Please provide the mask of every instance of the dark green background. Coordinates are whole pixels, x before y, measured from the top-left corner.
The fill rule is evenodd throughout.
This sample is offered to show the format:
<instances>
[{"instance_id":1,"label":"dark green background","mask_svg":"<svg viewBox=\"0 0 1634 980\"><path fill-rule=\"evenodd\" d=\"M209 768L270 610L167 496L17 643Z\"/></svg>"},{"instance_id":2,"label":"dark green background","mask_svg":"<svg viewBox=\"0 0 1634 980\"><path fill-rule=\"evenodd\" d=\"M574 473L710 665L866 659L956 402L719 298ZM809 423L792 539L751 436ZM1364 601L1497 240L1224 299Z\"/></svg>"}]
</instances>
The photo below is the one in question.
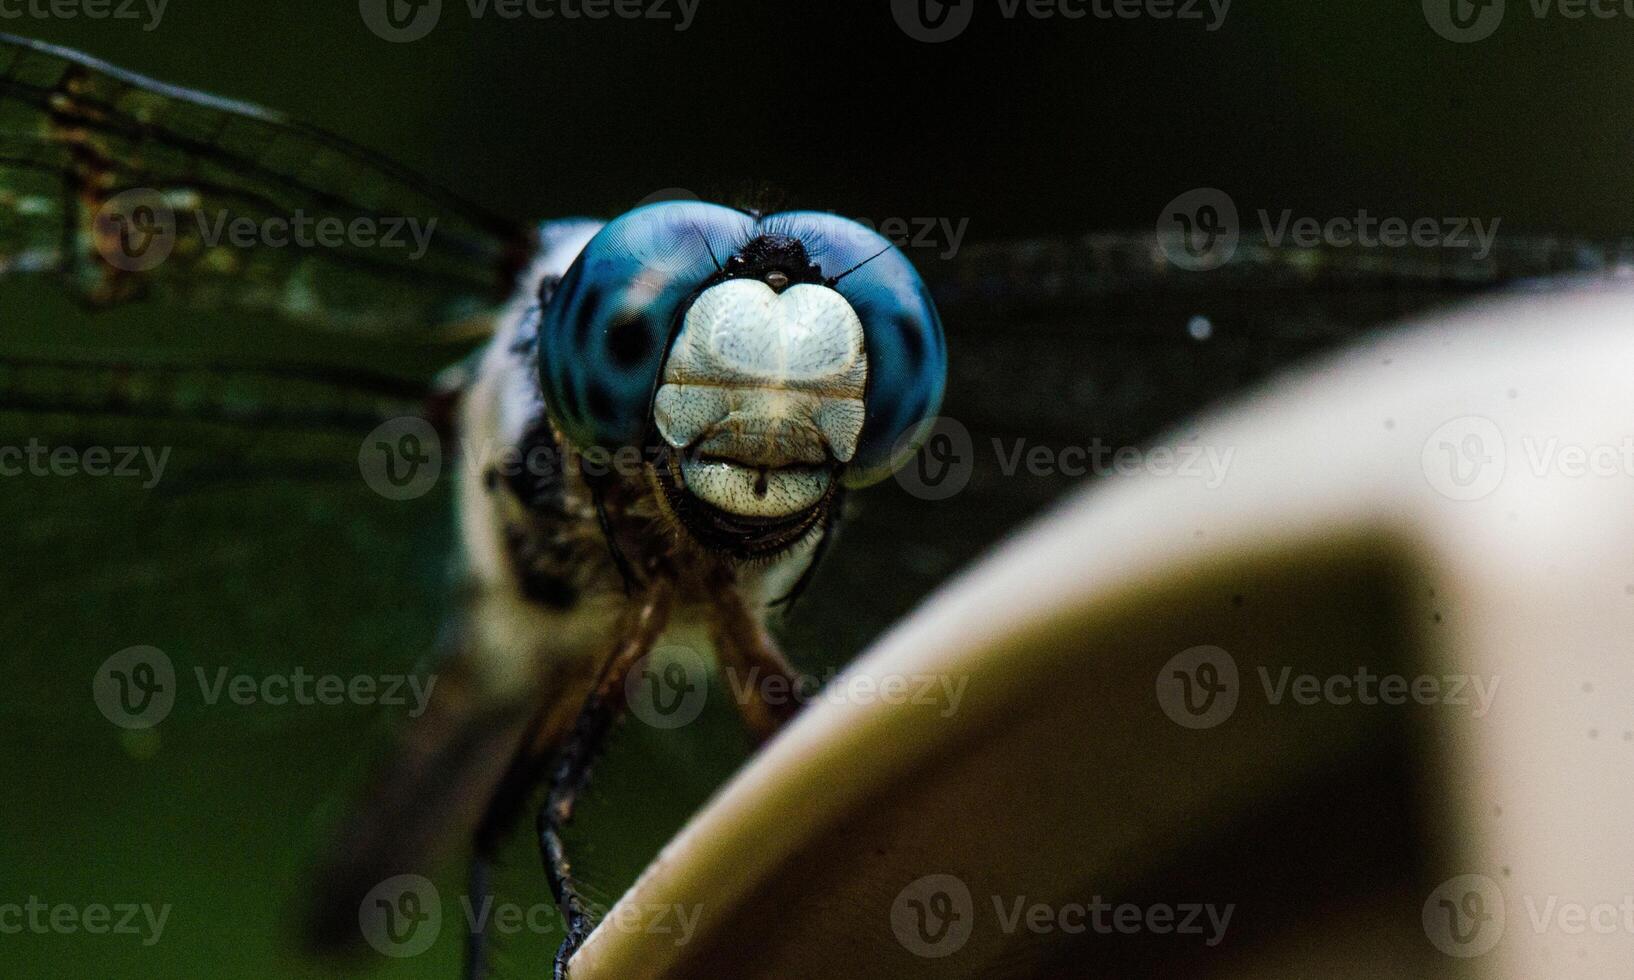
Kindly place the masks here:
<instances>
[{"instance_id":1,"label":"dark green background","mask_svg":"<svg viewBox=\"0 0 1634 980\"><path fill-rule=\"evenodd\" d=\"M492 208L523 217L616 213L660 188L731 198L771 185L785 202L869 218L970 218L970 241L1152 225L1164 203L1193 186L1220 186L1248 210L1501 218L1505 229L1620 236L1633 227L1634 20L1536 21L1518 4L1493 39L1457 46L1433 34L1415 3L1237 2L1218 33L1194 23L1001 20L995 2L980 3L969 32L947 45L917 44L898 30L885 3L702 1L693 29L677 35L666 22L471 22L455 0L429 39L396 46L371 35L350 2L173 0L155 32L127 23L5 21L0 28L71 46L165 80L271 105L390 153ZM100 419L34 413L0 417L0 442L174 445L173 467L156 495L113 480L0 480L7 522L0 664L1 901L171 903L164 941L145 949L128 937L0 935L0 974L32 977L328 975L294 957L287 927L308 858L391 720L374 709L209 708L188 697L153 736L122 738L91 702L90 677L108 653L140 642L165 648L180 669L394 673L424 662L443 614L448 488L409 505L386 504L356 479L357 432ZM1191 307L1140 301L1096 321L1043 328L952 314L954 380L948 411L977 430L1125 444L1344 332L1285 331L1216 309L1217 337L1201 347L1183 339ZM789 633L792 648L812 669L845 661L935 582L1061 490L1061 481L1002 481L980 472L970 493L930 507L888 484L859 501L853 528ZM41 282L0 288L0 345L9 354L153 353L197 361L340 363L418 378L461 351L372 345L315 337L262 317L138 308L89 317ZM676 735L628 725L619 734L577 831L592 892L610 900L746 751L729 711L715 698L704 722ZM402 963L368 963L382 976L456 976L458 877L447 877L445 934L433 953ZM525 840L512 850L501 880L506 899L533 904L549 897ZM524 936L505 943L506 976L542 974L552 936Z\"/></svg>"},{"instance_id":2,"label":"dark green background","mask_svg":"<svg viewBox=\"0 0 1634 980\"><path fill-rule=\"evenodd\" d=\"M352 1L288 0L274 4L172 0L159 29L145 34L130 23L8 21L2 28L77 47L156 77L270 105L390 152L497 209L526 216L616 213L652 191L679 185L706 196L771 182L796 203L872 218L927 215L970 217L976 239L1102 227L1149 227L1165 202L1193 186L1216 185L1251 207L1324 216L1368 208L1378 214L1498 216L1510 228L1619 235L1634 227L1630 194L1634 19L1537 19L1517 0L1491 39L1460 46L1430 31L1418 2L1332 4L1238 0L1216 33L1195 22L1002 19L997 0L978 0L970 29L948 44L917 44L897 29L886 2L702 0L692 29L677 34L666 21L471 21L464 0L449 0L437 30L420 42L389 45L367 31Z\"/></svg>"}]
</instances>

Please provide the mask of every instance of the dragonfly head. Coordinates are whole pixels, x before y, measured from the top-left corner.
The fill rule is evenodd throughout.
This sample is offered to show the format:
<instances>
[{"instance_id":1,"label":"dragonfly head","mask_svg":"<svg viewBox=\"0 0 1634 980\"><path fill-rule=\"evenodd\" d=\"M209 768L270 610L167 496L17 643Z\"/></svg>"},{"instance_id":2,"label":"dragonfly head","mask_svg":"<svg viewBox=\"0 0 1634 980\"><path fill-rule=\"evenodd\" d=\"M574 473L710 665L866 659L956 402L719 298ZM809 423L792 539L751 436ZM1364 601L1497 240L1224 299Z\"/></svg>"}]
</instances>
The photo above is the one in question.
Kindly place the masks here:
<instances>
[{"instance_id":1,"label":"dragonfly head","mask_svg":"<svg viewBox=\"0 0 1634 980\"><path fill-rule=\"evenodd\" d=\"M706 546L729 553L763 555L791 546L824 518L840 490L882 480L911 455L939 406L947 367L940 323L917 272L891 243L864 226L829 214L799 211L762 217L697 202L669 202L641 208L608 224L585 248L543 310L539 335L541 384L556 423L575 445L615 450L632 445L647 451L649 474L675 518Z\"/></svg>"}]
</instances>

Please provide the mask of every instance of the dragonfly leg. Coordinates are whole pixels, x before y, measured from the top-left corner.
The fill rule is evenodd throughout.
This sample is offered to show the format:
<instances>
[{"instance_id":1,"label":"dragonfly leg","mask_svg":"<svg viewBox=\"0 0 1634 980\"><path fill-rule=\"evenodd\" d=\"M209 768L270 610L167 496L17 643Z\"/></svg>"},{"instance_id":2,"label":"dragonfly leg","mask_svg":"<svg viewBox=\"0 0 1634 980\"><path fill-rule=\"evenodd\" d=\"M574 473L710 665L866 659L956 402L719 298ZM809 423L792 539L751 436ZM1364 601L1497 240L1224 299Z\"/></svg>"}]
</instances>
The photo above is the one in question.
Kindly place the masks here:
<instances>
[{"instance_id":1,"label":"dragonfly leg","mask_svg":"<svg viewBox=\"0 0 1634 980\"><path fill-rule=\"evenodd\" d=\"M793 666L760 620L751 614L738 589L728 582L715 590L714 639L721 670L738 673L737 683L726 685L729 690L745 692L736 705L747 727L759 742L768 739L799 711L802 702L804 677Z\"/></svg>"},{"instance_id":2,"label":"dragonfly leg","mask_svg":"<svg viewBox=\"0 0 1634 980\"><path fill-rule=\"evenodd\" d=\"M564 842L564 830L571 821L579 795L589 782L592 766L623 706L624 684L632 669L654 647L667 621L670 595L667 584L651 586L634 608L634 614L620 623L621 638L570 732L556 755L550 775L548 796L536 822L543 863L556 901L564 919L565 938L555 958L554 980L566 980L571 956L587 938L594 925L594 909L574 884L572 866Z\"/></svg>"}]
</instances>

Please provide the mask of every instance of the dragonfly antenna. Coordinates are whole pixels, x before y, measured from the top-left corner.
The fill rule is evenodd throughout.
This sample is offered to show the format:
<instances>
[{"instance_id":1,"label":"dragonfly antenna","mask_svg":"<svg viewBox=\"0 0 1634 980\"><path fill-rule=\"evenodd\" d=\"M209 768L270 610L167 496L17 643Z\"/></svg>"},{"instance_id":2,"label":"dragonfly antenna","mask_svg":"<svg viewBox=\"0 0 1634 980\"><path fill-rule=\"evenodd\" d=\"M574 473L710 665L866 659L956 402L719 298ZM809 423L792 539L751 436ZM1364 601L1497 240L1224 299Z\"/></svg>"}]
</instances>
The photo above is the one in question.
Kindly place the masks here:
<instances>
[{"instance_id":1,"label":"dragonfly antenna","mask_svg":"<svg viewBox=\"0 0 1634 980\"><path fill-rule=\"evenodd\" d=\"M888 243L884 248L860 262L844 272L830 279L827 284L831 288L840 281L890 250L893 247Z\"/></svg>"}]
</instances>

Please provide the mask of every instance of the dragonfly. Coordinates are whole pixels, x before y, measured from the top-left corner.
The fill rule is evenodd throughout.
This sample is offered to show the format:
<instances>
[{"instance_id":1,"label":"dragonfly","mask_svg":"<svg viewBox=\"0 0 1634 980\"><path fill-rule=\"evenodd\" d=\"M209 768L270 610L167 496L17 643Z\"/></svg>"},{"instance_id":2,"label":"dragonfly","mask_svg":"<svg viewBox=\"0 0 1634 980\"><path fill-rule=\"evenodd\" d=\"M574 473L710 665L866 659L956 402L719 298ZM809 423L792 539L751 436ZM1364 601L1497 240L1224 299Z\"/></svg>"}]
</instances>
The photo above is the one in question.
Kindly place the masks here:
<instances>
[{"instance_id":1,"label":"dragonfly","mask_svg":"<svg viewBox=\"0 0 1634 980\"><path fill-rule=\"evenodd\" d=\"M356 446L373 508L415 482L441 440L458 446L460 475L451 491L449 616L439 636L341 630L330 642L392 647L406 663L435 648L436 692L366 779L321 866L307 933L324 950L359 942L359 910L378 883L465 853L474 895L488 891L488 864L531 807L541 860L566 924L556 976L594 926L594 908L578 886L563 835L642 662L667 636L702 634L721 670L800 681L769 620L809 590L836 609L823 621L834 635L866 636L887 621L858 582L915 596L1073 481L1075 473L1014 480L999 443L1061 445L1095 434L1117 446L1139 444L1201 404L1359 331L1454 297L1627 270L1624 245L1545 238L1501 238L1491 249L1294 247L1243 237L1209 262L1208 220L1155 231L973 245L918 263L870 229L823 211L769 213L690 200L653 203L609 220L518 221L483 209L371 150L258 107L166 85L57 46L0 36L0 269L10 290L44 280L95 311L150 303L162 309L278 317L311 338L294 357L269 364L244 337L216 337L192 360L123 356L51 333L0 351L0 404L8 416L77 433L108 423L139 433L163 421L214 452L181 497L143 499L129 520L162 521L217 485L235 490L216 518L226 528L271 485L304 480L334 490L298 460L336 434ZM471 348L447 368L407 379L354 362L360 352L444 351ZM750 693L735 704L754 739L771 738L795 706ZM240 611L180 611L167 614L200 634L230 622L278 630ZM110 540L108 564L181 564L254 559L205 554L126 555ZM816 571L850 559L829 547L853 520L855 573L818 589ZM28 555L48 555L73 522L58 518L22 533ZM401 560L425 544L425 530L396 524L382 544ZM469 931L465 976L485 976L490 962L481 928ZM115 574L45 562L52 584ZM968 461L961 493L938 493L933 476ZM873 510L850 494L879 483L900 491ZM269 429L305 433L265 458ZM324 236L330 246L290 248L290 236ZM358 568L354 576L392 578L391 568ZM41 593L69 616L73 601Z\"/></svg>"}]
</instances>

